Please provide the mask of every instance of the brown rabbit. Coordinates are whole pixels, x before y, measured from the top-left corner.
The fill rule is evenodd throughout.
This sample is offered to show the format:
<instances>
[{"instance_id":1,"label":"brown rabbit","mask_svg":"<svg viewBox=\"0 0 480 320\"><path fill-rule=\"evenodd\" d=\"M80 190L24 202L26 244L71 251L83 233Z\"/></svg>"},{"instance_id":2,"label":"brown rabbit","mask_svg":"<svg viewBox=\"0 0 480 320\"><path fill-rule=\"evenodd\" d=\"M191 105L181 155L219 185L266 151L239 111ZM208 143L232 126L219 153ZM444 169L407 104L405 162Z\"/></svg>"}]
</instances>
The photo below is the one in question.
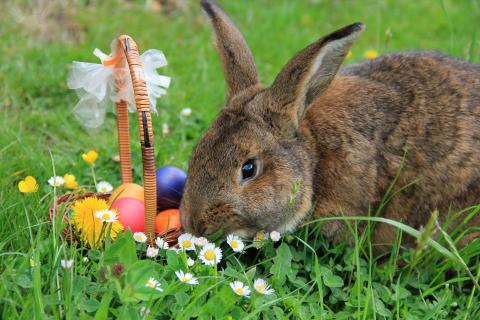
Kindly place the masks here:
<instances>
[{"instance_id":1,"label":"brown rabbit","mask_svg":"<svg viewBox=\"0 0 480 320\"><path fill-rule=\"evenodd\" d=\"M374 212L395 176L400 172L395 191L410 184L394 196L382 211L382 216L419 228L427 222L433 210L438 209L442 221L452 212L480 203L480 66L457 60L438 53L424 52L402 52L339 68L350 48L364 29L364 24L356 23L341 29L312 43L291 59L268 89L259 84L255 63L245 40L226 14L211 0L204 0L200 3L210 19L215 31L216 46L222 62L228 90L225 106L196 147L190 160L187 181L181 206L182 221L186 231L201 234L219 229L246 237L253 236L257 230L292 231L307 219L345 215L368 215L369 209ZM336 240L348 234L342 221L330 221L323 224L323 232L329 239ZM392 243L396 231L384 224L377 224L374 233L374 243ZM293 185L298 185L298 192L291 196ZM475 218L469 223L479 225L479 219Z\"/></svg>"}]
</instances>

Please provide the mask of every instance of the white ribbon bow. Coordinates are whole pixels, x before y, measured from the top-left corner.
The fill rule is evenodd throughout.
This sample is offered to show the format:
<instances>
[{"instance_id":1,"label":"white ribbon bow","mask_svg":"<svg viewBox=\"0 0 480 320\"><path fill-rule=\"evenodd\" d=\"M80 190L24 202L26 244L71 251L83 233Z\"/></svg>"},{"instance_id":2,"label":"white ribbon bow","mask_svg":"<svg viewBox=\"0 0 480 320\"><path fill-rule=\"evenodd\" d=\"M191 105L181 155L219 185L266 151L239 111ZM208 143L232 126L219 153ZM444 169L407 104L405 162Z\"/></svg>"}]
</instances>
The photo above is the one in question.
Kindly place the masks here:
<instances>
[{"instance_id":1,"label":"white ribbon bow","mask_svg":"<svg viewBox=\"0 0 480 320\"><path fill-rule=\"evenodd\" d=\"M134 101L133 87L131 82L129 70L125 68L115 68L115 75L113 66L106 66L102 63L113 58L105 54L98 49L94 49L94 54L103 62L99 64L74 61L71 66L70 72L67 83L69 88L76 90L79 100L75 106L73 112L77 119L87 128L96 128L103 124L108 105L112 102L127 101L129 112L136 112ZM152 112L157 114L156 104L156 100L163 95L165 95L170 84L170 77L164 76L157 73L156 69L167 65L167 61L164 55L161 51L155 49L151 49L144 52L141 56L141 60ZM121 88L117 88L117 83L125 83L126 85ZM115 48L112 44L113 50L115 54Z\"/></svg>"}]
</instances>

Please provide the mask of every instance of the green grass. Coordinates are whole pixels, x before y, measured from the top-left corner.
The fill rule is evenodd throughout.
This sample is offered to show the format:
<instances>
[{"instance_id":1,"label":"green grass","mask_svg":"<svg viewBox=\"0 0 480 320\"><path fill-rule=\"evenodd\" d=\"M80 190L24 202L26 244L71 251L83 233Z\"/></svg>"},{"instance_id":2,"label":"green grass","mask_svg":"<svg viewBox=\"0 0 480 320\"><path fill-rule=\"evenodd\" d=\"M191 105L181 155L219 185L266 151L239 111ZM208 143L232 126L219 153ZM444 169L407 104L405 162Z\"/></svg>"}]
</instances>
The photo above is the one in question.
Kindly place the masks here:
<instances>
[{"instance_id":1,"label":"green grass","mask_svg":"<svg viewBox=\"0 0 480 320\"><path fill-rule=\"evenodd\" d=\"M345 221L350 227L352 242L334 245L326 241L319 232L322 221L306 225L295 234L284 236L280 243L265 242L261 249L250 247L244 255L234 254L223 244L225 258L218 270L196 264L192 269L201 283L195 287L179 284L173 273L177 268L185 269L184 256L164 251L155 261L144 258L142 245L135 245L128 235L102 252L71 246L61 240L58 233L48 222L47 212L54 195L46 182L55 170L58 174L73 173L82 185L91 185L90 170L80 157L88 149L98 149L97 178L118 185L120 178L118 164L110 159L117 153L115 118L111 113L102 129L85 131L74 118L71 111L76 102L75 94L66 88L68 65L72 60L97 62L91 51L96 47L108 52L110 40L123 33L131 35L142 49L159 48L165 52L170 65L159 72L173 77L169 93L158 102L159 115L153 118L157 165L171 164L186 169L191 150L222 105L225 90L220 63L211 44L211 31L196 3L189 3L186 11L177 10L168 15L145 10L142 1L123 2L107 1L79 1L71 8L72 20L83 35L78 42L46 41L36 38L15 20L11 7L26 8L26 2L12 1L0 4L0 188L0 318L132 318L140 318L140 308L147 307L152 318L197 318L272 319L279 318L328 319L480 319L479 294L475 286L480 274L478 261L480 245L478 240L458 251L447 236L439 233L435 243L428 239L430 228L418 235L422 239L418 248L407 250L396 245L388 256L373 257L368 233L359 233L355 227L358 221ZM354 21L366 22L367 30L352 50L353 56L347 63L363 59L363 53L369 49L385 52L415 49L439 50L463 59L479 63L480 1L321 1L260 0L256 1L220 1L243 32L255 55L262 82L269 84L283 65L294 53L319 37ZM235 279L251 284L254 277L265 277L276 291L274 295L265 297L252 293L250 300L235 296L228 284ZM133 162L136 181L141 181L141 156L135 115L131 115ZM20 194L17 183L27 175L34 175L40 183L39 193ZM159 294L146 290L145 283L150 275L160 280L164 291ZM60 267L60 259L74 258L74 269L66 270ZM112 274L113 264L122 261L125 269L119 278ZM178 114L185 107L193 108L192 116L182 120ZM172 130L170 135L163 137L160 128L165 121ZM409 229L399 224L397 238L401 239ZM477 212L480 207L473 207L467 212ZM30 267L30 257L38 263ZM90 257L87 264L82 259L84 255Z\"/></svg>"}]
</instances>

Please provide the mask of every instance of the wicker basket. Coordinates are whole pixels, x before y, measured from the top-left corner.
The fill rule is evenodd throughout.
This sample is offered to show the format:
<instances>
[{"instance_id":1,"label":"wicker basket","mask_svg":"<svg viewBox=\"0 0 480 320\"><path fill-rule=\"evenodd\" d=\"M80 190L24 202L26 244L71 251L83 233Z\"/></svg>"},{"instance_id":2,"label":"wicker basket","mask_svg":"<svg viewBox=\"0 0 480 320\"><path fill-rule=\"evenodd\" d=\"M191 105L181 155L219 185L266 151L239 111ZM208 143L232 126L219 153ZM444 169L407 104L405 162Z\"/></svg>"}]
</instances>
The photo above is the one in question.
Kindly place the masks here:
<instances>
[{"instance_id":1,"label":"wicker basket","mask_svg":"<svg viewBox=\"0 0 480 320\"><path fill-rule=\"evenodd\" d=\"M122 53L119 57L113 59L115 62L114 68L123 68L128 67L133 86L134 98L138 113L138 117L143 166L145 217L145 233L149 239L149 243L153 245L155 238L155 220L157 212L156 181L156 172L154 154L154 141L149 99L141 61L137 46L133 39L127 35L123 35L117 38L116 44L119 52ZM127 102L122 100L116 104L117 116L117 125L120 162L121 179L123 183L133 183L130 144L130 138L128 116ZM93 195L107 200L110 194L102 194L88 193L81 195L73 193L69 193L57 198L55 203L53 203L49 211L49 216L52 221L56 215L60 214L64 216L64 220L68 221L66 214L75 201L82 198ZM175 244L180 233L180 229L176 228L159 235L165 238L171 244ZM75 239L75 235L70 232L71 228L65 228L64 233L68 239ZM62 203L63 212L56 212ZM121 88L125 83L117 83L117 87Z\"/></svg>"}]
</instances>

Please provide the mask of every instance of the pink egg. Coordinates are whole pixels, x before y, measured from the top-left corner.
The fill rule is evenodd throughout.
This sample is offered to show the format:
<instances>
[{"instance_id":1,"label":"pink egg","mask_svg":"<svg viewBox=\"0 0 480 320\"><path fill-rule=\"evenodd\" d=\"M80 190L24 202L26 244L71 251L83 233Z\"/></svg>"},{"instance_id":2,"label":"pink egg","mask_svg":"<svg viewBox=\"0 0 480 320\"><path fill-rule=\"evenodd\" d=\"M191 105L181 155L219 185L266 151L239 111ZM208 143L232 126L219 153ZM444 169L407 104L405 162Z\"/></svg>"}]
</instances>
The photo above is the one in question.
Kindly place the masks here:
<instances>
[{"instance_id":1,"label":"pink egg","mask_svg":"<svg viewBox=\"0 0 480 320\"><path fill-rule=\"evenodd\" d=\"M117 200L111 205L111 209L116 209L119 213L119 221L126 229L130 228L132 232L144 232L145 228L145 210L144 203L136 199L132 198L122 198Z\"/></svg>"}]
</instances>

